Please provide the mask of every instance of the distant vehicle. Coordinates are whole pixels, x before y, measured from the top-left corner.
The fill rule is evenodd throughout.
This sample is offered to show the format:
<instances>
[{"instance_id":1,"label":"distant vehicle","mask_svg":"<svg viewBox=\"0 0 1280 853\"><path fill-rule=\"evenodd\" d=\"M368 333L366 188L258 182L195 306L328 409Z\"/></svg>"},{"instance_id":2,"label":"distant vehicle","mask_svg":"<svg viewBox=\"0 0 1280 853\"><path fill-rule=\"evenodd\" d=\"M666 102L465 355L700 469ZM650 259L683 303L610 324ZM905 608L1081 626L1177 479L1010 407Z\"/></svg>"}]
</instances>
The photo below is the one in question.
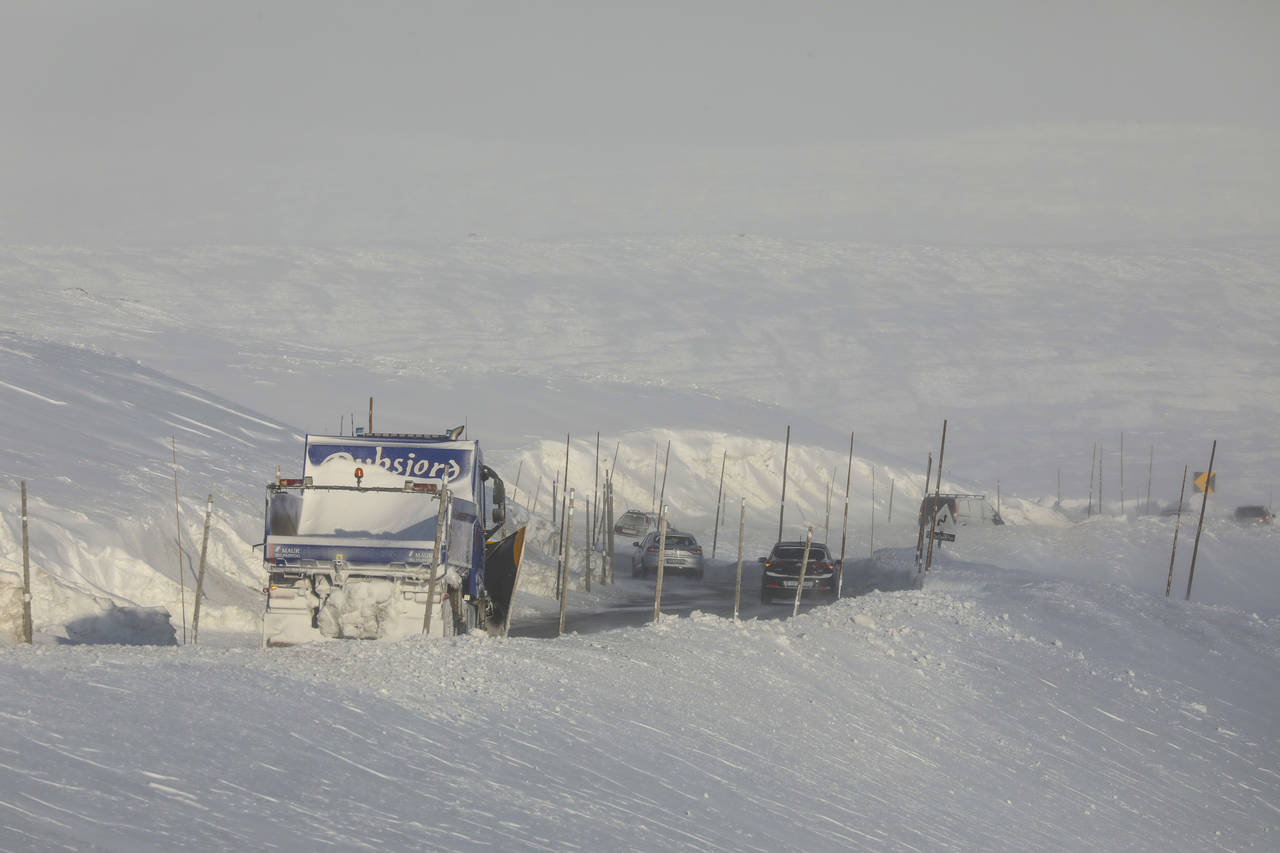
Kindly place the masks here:
<instances>
[{"instance_id":1,"label":"distant vehicle","mask_svg":"<svg viewBox=\"0 0 1280 853\"><path fill-rule=\"evenodd\" d=\"M702 548L691 534L668 529L663 554L664 574L675 573L682 574L698 579L702 579L704 571ZM646 577L651 574L656 574L659 555L659 535L657 531L652 531L634 545L632 572L633 577Z\"/></svg>"},{"instance_id":2,"label":"distant vehicle","mask_svg":"<svg viewBox=\"0 0 1280 853\"><path fill-rule=\"evenodd\" d=\"M805 547L804 541L783 541L776 543L768 557L758 558L763 566L761 586L761 604L771 604L778 595L785 595L787 600L793 601L798 584ZM805 572L804 591L818 594L830 601L834 601L837 596L836 570L839 564L838 560L833 559L826 545L821 543L811 543Z\"/></svg>"},{"instance_id":3,"label":"distant vehicle","mask_svg":"<svg viewBox=\"0 0 1280 853\"><path fill-rule=\"evenodd\" d=\"M638 510L627 510L617 521L614 528L614 532L628 536L643 536L649 532L658 529L658 520L656 514L643 512Z\"/></svg>"},{"instance_id":4,"label":"distant vehicle","mask_svg":"<svg viewBox=\"0 0 1280 853\"><path fill-rule=\"evenodd\" d=\"M1273 517L1271 512L1267 507L1258 505L1259 506L1243 506L1237 507L1234 513L1234 519L1238 522L1245 523L1268 524L1272 522Z\"/></svg>"},{"instance_id":5,"label":"distant vehicle","mask_svg":"<svg viewBox=\"0 0 1280 853\"><path fill-rule=\"evenodd\" d=\"M975 522L1001 525L1005 523L1001 516L986 500L986 495L978 494L943 493L938 495L928 494L923 498L920 506L918 522L920 527L927 529L936 503L937 509L937 529L941 531Z\"/></svg>"}]
</instances>

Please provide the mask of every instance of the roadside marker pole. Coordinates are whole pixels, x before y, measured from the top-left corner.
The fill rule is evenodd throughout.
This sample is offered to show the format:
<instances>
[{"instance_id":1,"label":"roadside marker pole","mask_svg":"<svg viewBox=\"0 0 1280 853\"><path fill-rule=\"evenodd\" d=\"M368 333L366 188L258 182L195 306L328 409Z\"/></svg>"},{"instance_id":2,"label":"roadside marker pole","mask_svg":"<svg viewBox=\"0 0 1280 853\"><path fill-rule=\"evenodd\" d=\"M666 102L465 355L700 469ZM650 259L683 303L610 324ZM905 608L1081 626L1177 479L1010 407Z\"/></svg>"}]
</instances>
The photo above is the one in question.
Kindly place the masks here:
<instances>
[{"instance_id":1,"label":"roadside marker pole","mask_svg":"<svg viewBox=\"0 0 1280 853\"><path fill-rule=\"evenodd\" d=\"M23 616L22 626L23 642L27 644L33 644L32 598L30 572L28 518L26 480L21 480L21 513L22 535L23 565Z\"/></svg>"},{"instance_id":2,"label":"roadside marker pole","mask_svg":"<svg viewBox=\"0 0 1280 853\"><path fill-rule=\"evenodd\" d=\"M806 576L807 564L810 552L813 535L813 529L810 525L807 530L803 555L793 606L793 618L798 615L798 611L800 604Z\"/></svg>"},{"instance_id":3,"label":"roadside marker pole","mask_svg":"<svg viewBox=\"0 0 1280 853\"><path fill-rule=\"evenodd\" d=\"M1216 440L1213 441L1209 466L1205 476L1205 485L1203 493L1202 505L1193 548L1193 553L1191 561L1185 600L1190 600L1196 562L1203 524L1208 494L1212 490L1214 457L1216 453Z\"/></svg>"},{"instance_id":4,"label":"roadside marker pole","mask_svg":"<svg viewBox=\"0 0 1280 853\"><path fill-rule=\"evenodd\" d=\"M600 434L597 430L596 441L595 464L593 495L591 501L590 506L595 508L597 526L599 521L600 463ZM595 528L591 526L588 539L589 545L589 553L591 546L595 545L597 540ZM590 567L590 558L588 558L588 576Z\"/></svg>"},{"instance_id":5,"label":"roadside marker pole","mask_svg":"<svg viewBox=\"0 0 1280 853\"><path fill-rule=\"evenodd\" d=\"M655 439L654 467L653 470L653 476L651 494L651 513L657 511L657 480L658 458L659 454L658 447L658 443Z\"/></svg>"},{"instance_id":6,"label":"roadside marker pole","mask_svg":"<svg viewBox=\"0 0 1280 853\"><path fill-rule=\"evenodd\" d=\"M517 500L519 484L523 466L523 459L520 459L511 498L513 505Z\"/></svg>"},{"instance_id":7,"label":"roadside marker pole","mask_svg":"<svg viewBox=\"0 0 1280 853\"><path fill-rule=\"evenodd\" d=\"M1121 507L1121 517L1125 515L1124 466L1124 434L1122 430L1120 437L1119 462L1119 483Z\"/></svg>"},{"instance_id":8,"label":"roadside marker pole","mask_svg":"<svg viewBox=\"0 0 1280 853\"><path fill-rule=\"evenodd\" d=\"M1156 465L1156 447L1153 443L1147 455L1147 515L1151 515L1151 471Z\"/></svg>"},{"instance_id":9,"label":"roadside marker pole","mask_svg":"<svg viewBox=\"0 0 1280 853\"><path fill-rule=\"evenodd\" d=\"M653 621L658 623L660 616L660 607L665 565L665 542L668 524L667 519L667 505L662 505L661 509L658 540L659 544L658 558L656 579Z\"/></svg>"},{"instance_id":10,"label":"roadside marker pole","mask_svg":"<svg viewBox=\"0 0 1280 853\"><path fill-rule=\"evenodd\" d=\"M614 471L610 468L606 481L607 505L606 528L605 536L607 544L608 583L615 583L614 568L615 556L614 552L615 542L614 498L612 478Z\"/></svg>"},{"instance_id":11,"label":"roadside marker pole","mask_svg":"<svg viewBox=\"0 0 1280 853\"><path fill-rule=\"evenodd\" d=\"M207 549L212 509L213 497L211 493L208 498L202 541L193 610L192 629L192 644L198 643L198 627L201 605L202 591L205 574Z\"/></svg>"},{"instance_id":12,"label":"roadside marker pole","mask_svg":"<svg viewBox=\"0 0 1280 853\"><path fill-rule=\"evenodd\" d=\"M1099 515L1103 514L1103 466L1104 448L1102 444L1099 444L1099 449L1097 462L1098 466L1098 505Z\"/></svg>"},{"instance_id":13,"label":"roadside marker pole","mask_svg":"<svg viewBox=\"0 0 1280 853\"><path fill-rule=\"evenodd\" d=\"M722 466L717 497L715 522L713 528L713 544L711 558L715 559L718 539L718 530L720 525L721 511L721 503L723 496L723 488L725 469L725 465L727 461L727 448L722 457Z\"/></svg>"},{"instance_id":14,"label":"roadside marker pole","mask_svg":"<svg viewBox=\"0 0 1280 853\"><path fill-rule=\"evenodd\" d=\"M832 474L827 488L825 506L824 542L830 544L830 522L831 500L837 468L837 466L833 466Z\"/></svg>"},{"instance_id":15,"label":"roadside marker pole","mask_svg":"<svg viewBox=\"0 0 1280 853\"><path fill-rule=\"evenodd\" d=\"M896 484L896 479L891 478L891 489L889 498L888 515L886 523L891 525L892 521L892 512L894 500L894 495Z\"/></svg>"},{"instance_id":16,"label":"roadside marker pole","mask_svg":"<svg viewBox=\"0 0 1280 853\"><path fill-rule=\"evenodd\" d=\"M947 426L947 420L944 419L940 452L936 477L936 482L927 554L924 569L926 573L930 571L934 546L938 508L940 497L940 483L942 474Z\"/></svg>"},{"instance_id":17,"label":"roadside marker pole","mask_svg":"<svg viewBox=\"0 0 1280 853\"><path fill-rule=\"evenodd\" d=\"M1087 517L1091 517L1093 508L1093 495L1095 470L1097 466L1097 443L1094 442L1091 458L1091 464L1089 492L1089 500L1087 512Z\"/></svg>"},{"instance_id":18,"label":"roadside marker pole","mask_svg":"<svg viewBox=\"0 0 1280 853\"><path fill-rule=\"evenodd\" d=\"M428 586L428 596L424 616L422 632L423 636L430 636L432 614L436 604L437 576L443 561L444 550L447 545L448 517L448 489L447 484L440 490L439 497L440 504L438 511L434 546L430 568L430 576Z\"/></svg>"},{"instance_id":19,"label":"roadside marker pole","mask_svg":"<svg viewBox=\"0 0 1280 853\"><path fill-rule=\"evenodd\" d=\"M574 509L574 488L569 488L565 512L565 526L564 549L560 579L560 606L558 630L558 636L564 633L567 606L568 568L571 551L571 532Z\"/></svg>"},{"instance_id":20,"label":"roadside marker pole","mask_svg":"<svg viewBox=\"0 0 1280 853\"><path fill-rule=\"evenodd\" d=\"M667 480L671 443L670 438L667 443L666 451L663 466L663 470L662 483L658 498L659 506L665 507L665 487Z\"/></svg>"},{"instance_id":21,"label":"roadside marker pole","mask_svg":"<svg viewBox=\"0 0 1280 853\"><path fill-rule=\"evenodd\" d=\"M787 470L789 458L790 425L786 426L786 438L784 450L784 463L780 504L778 536L776 541L782 541L785 509L785 498L787 482Z\"/></svg>"},{"instance_id":22,"label":"roadside marker pole","mask_svg":"<svg viewBox=\"0 0 1280 853\"><path fill-rule=\"evenodd\" d=\"M733 616L735 623L739 618L739 613L743 558L743 537L745 526L745 497L741 497L740 520L738 542L737 565Z\"/></svg>"},{"instance_id":23,"label":"roadside marker pole","mask_svg":"<svg viewBox=\"0 0 1280 853\"><path fill-rule=\"evenodd\" d=\"M592 506L590 500L584 497L584 514L583 525L585 566L584 577L584 590L590 593L591 587L592 561L592 540L591 512Z\"/></svg>"},{"instance_id":24,"label":"roadside marker pole","mask_svg":"<svg viewBox=\"0 0 1280 853\"><path fill-rule=\"evenodd\" d=\"M871 471L871 507L869 537L869 556L874 556L874 530L875 508L875 469L873 464Z\"/></svg>"},{"instance_id":25,"label":"roadside marker pole","mask_svg":"<svg viewBox=\"0 0 1280 853\"><path fill-rule=\"evenodd\" d=\"M846 550L849 506L854 437L855 432L851 431L850 444L844 501L840 563L837 576L837 599L842 595L843 570Z\"/></svg>"},{"instance_id":26,"label":"roadside marker pole","mask_svg":"<svg viewBox=\"0 0 1280 853\"><path fill-rule=\"evenodd\" d=\"M1180 523L1188 466L1184 466L1184 470L1175 526L1175 532L1171 554L1168 576L1165 593L1166 598L1170 597L1173 576L1177 542L1180 529Z\"/></svg>"},{"instance_id":27,"label":"roadside marker pole","mask_svg":"<svg viewBox=\"0 0 1280 853\"><path fill-rule=\"evenodd\" d=\"M175 528L178 563L178 577L180 584L180 601L183 644L187 642L185 600L185 578L182 565L181 529L178 484L178 465L176 455L176 438L171 436L171 443L173 458L175 503Z\"/></svg>"},{"instance_id":28,"label":"roadside marker pole","mask_svg":"<svg viewBox=\"0 0 1280 853\"><path fill-rule=\"evenodd\" d=\"M926 478L922 495L921 513L919 520L919 528L916 552L916 565L918 575L923 569L923 562L925 519L924 508L927 504L929 483L932 476L932 455L929 451Z\"/></svg>"}]
</instances>

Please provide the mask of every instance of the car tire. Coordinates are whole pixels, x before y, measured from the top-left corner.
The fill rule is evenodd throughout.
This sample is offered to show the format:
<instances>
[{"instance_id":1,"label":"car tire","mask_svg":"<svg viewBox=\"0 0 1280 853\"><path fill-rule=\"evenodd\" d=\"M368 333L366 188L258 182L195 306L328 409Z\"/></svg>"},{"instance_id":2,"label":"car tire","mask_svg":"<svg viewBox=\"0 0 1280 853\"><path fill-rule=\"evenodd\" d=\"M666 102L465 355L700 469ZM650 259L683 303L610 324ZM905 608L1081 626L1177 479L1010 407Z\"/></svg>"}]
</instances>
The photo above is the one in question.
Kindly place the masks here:
<instances>
[{"instance_id":1,"label":"car tire","mask_svg":"<svg viewBox=\"0 0 1280 853\"><path fill-rule=\"evenodd\" d=\"M761 605L768 605L772 603L772 597L766 590L762 588L761 593Z\"/></svg>"},{"instance_id":2,"label":"car tire","mask_svg":"<svg viewBox=\"0 0 1280 853\"><path fill-rule=\"evenodd\" d=\"M702 580L704 574L702 569L699 569L694 572L694 578L698 580Z\"/></svg>"}]
</instances>

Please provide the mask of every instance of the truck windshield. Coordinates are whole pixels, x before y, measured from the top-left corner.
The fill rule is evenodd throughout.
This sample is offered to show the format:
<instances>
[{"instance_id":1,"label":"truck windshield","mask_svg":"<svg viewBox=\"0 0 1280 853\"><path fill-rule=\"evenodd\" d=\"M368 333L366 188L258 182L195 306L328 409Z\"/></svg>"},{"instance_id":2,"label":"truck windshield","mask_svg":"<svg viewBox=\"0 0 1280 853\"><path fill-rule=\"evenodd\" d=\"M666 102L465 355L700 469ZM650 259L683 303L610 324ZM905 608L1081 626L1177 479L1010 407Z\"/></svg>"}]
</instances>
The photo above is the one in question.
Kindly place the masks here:
<instances>
[{"instance_id":1,"label":"truck windshield","mask_svg":"<svg viewBox=\"0 0 1280 853\"><path fill-rule=\"evenodd\" d=\"M304 492L297 533L304 536L331 536L409 540L434 540L440 501L432 495L420 493L327 490L322 487L309 489Z\"/></svg>"}]
</instances>

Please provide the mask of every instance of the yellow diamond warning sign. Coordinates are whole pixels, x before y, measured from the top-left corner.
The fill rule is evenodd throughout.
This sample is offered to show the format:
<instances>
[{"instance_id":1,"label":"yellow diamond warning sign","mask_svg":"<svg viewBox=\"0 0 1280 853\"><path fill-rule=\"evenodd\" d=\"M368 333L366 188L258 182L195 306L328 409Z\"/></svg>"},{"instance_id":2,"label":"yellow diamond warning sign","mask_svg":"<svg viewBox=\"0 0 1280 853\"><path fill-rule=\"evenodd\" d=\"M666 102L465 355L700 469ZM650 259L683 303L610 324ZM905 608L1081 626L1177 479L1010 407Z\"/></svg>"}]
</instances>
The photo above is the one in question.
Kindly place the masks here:
<instances>
[{"instance_id":1,"label":"yellow diamond warning sign","mask_svg":"<svg viewBox=\"0 0 1280 853\"><path fill-rule=\"evenodd\" d=\"M1194 486L1197 493L1207 492L1212 494L1215 490L1216 482L1216 473L1200 472L1196 472L1194 476Z\"/></svg>"}]
</instances>

